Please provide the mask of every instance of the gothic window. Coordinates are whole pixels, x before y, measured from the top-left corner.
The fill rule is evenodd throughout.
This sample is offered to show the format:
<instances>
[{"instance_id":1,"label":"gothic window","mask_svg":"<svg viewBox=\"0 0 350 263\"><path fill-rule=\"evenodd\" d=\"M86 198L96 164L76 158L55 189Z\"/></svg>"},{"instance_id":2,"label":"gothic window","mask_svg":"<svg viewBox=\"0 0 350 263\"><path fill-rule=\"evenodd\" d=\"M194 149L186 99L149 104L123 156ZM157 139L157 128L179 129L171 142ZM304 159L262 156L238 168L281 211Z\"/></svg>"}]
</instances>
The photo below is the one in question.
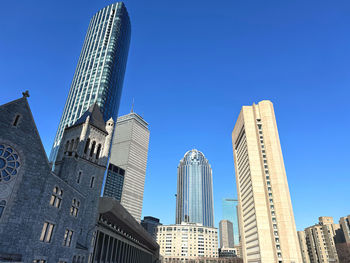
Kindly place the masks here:
<instances>
[{"instance_id":1,"label":"gothic window","mask_svg":"<svg viewBox=\"0 0 350 263\"><path fill-rule=\"evenodd\" d=\"M47 222L44 222L44 223L40 237L40 241L47 243L50 243L51 241L51 239L55 225L51 223Z\"/></svg>"},{"instance_id":2,"label":"gothic window","mask_svg":"<svg viewBox=\"0 0 350 263\"><path fill-rule=\"evenodd\" d=\"M102 145L101 147L101 144L98 144L96 155L96 159L98 159L100 155Z\"/></svg>"},{"instance_id":3,"label":"gothic window","mask_svg":"<svg viewBox=\"0 0 350 263\"><path fill-rule=\"evenodd\" d=\"M6 201L5 200L1 200L3 201L0 201L0 219L2 215L6 205Z\"/></svg>"},{"instance_id":4,"label":"gothic window","mask_svg":"<svg viewBox=\"0 0 350 263\"><path fill-rule=\"evenodd\" d=\"M19 161L19 157L17 153L14 151L12 147L3 145L4 144L0 144L0 184L2 180L5 181L10 181L12 177L16 175L18 173L18 169L20 165Z\"/></svg>"},{"instance_id":5,"label":"gothic window","mask_svg":"<svg viewBox=\"0 0 350 263\"><path fill-rule=\"evenodd\" d=\"M72 204L70 212L72 216L77 217L80 204L81 203L74 198L72 201Z\"/></svg>"},{"instance_id":6,"label":"gothic window","mask_svg":"<svg viewBox=\"0 0 350 263\"><path fill-rule=\"evenodd\" d=\"M58 187L54 187L53 192L51 196L50 203L50 205L55 207L58 208L59 208L62 200L63 193L62 189L61 189Z\"/></svg>"},{"instance_id":7,"label":"gothic window","mask_svg":"<svg viewBox=\"0 0 350 263\"><path fill-rule=\"evenodd\" d=\"M90 142L90 138L88 138L85 145L84 152L86 154L88 150Z\"/></svg>"},{"instance_id":8,"label":"gothic window","mask_svg":"<svg viewBox=\"0 0 350 263\"><path fill-rule=\"evenodd\" d=\"M77 263L76 259L76 255L75 257L74 255L72 263Z\"/></svg>"},{"instance_id":9,"label":"gothic window","mask_svg":"<svg viewBox=\"0 0 350 263\"><path fill-rule=\"evenodd\" d=\"M67 230L66 228L63 242L63 246L65 246L70 247L73 234L73 231L68 229ZM74 263L74 258L73 261Z\"/></svg>"},{"instance_id":10,"label":"gothic window","mask_svg":"<svg viewBox=\"0 0 350 263\"><path fill-rule=\"evenodd\" d=\"M96 178L92 177L91 176L90 188L93 188L94 184L94 179Z\"/></svg>"},{"instance_id":11,"label":"gothic window","mask_svg":"<svg viewBox=\"0 0 350 263\"><path fill-rule=\"evenodd\" d=\"M92 157L95 149L96 143L94 140L91 147L90 156L91 157Z\"/></svg>"},{"instance_id":12,"label":"gothic window","mask_svg":"<svg viewBox=\"0 0 350 263\"><path fill-rule=\"evenodd\" d=\"M69 141L67 141L65 145L65 151L63 152L67 152L69 147Z\"/></svg>"},{"instance_id":13,"label":"gothic window","mask_svg":"<svg viewBox=\"0 0 350 263\"><path fill-rule=\"evenodd\" d=\"M74 139L72 139L70 143L69 150L70 151L74 150L73 149L74 143Z\"/></svg>"}]
</instances>

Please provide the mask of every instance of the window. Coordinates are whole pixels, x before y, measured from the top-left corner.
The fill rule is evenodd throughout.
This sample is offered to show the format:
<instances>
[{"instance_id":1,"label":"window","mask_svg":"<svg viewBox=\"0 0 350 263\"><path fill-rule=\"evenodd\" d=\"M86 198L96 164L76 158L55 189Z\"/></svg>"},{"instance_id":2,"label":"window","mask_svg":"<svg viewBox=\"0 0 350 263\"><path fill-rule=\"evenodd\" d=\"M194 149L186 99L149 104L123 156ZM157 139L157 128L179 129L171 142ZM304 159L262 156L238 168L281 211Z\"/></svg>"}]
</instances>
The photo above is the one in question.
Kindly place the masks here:
<instances>
[{"instance_id":1,"label":"window","mask_svg":"<svg viewBox=\"0 0 350 263\"><path fill-rule=\"evenodd\" d=\"M96 178L92 177L91 176L90 188L93 188L94 184L94 179Z\"/></svg>"},{"instance_id":2,"label":"window","mask_svg":"<svg viewBox=\"0 0 350 263\"><path fill-rule=\"evenodd\" d=\"M0 201L0 219L2 215L6 205L6 201L5 200L1 200L3 201Z\"/></svg>"},{"instance_id":3,"label":"window","mask_svg":"<svg viewBox=\"0 0 350 263\"><path fill-rule=\"evenodd\" d=\"M56 186L55 188L54 186L53 192L51 196L50 203L50 205L55 207L58 208L59 208L62 200L63 192L60 188Z\"/></svg>"},{"instance_id":4,"label":"window","mask_svg":"<svg viewBox=\"0 0 350 263\"><path fill-rule=\"evenodd\" d=\"M70 247L73 234L73 231L68 229L67 230L66 228L63 242L63 246L65 246Z\"/></svg>"},{"instance_id":5,"label":"window","mask_svg":"<svg viewBox=\"0 0 350 263\"><path fill-rule=\"evenodd\" d=\"M98 144L96 155L96 159L98 159L100 157L101 147L102 147L101 144Z\"/></svg>"},{"instance_id":6,"label":"window","mask_svg":"<svg viewBox=\"0 0 350 263\"><path fill-rule=\"evenodd\" d=\"M17 126L20 118L20 115L16 115L15 120L14 118L13 126Z\"/></svg>"},{"instance_id":7,"label":"window","mask_svg":"<svg viewBox=\"0 0 350 263\"><path fill-rule=\"evenodd\" d=\"M97 142L93 141L92 146L90 152L90 157L92 157L95 150L96 143Z\"/></svg>"},{"instance_id":8,"label":"window","mask_svg":"<svg viewBox=\"0 0 350 263\"><path fill-rule=\"evenodd\" d=\"M40 241L47 243L50 243L54 228L55 225L51 223L47 222L44 222L44 223L40 237Z\"/></svg>"},{"instance_id":9,"label":"window","mask_svg":"<svg viewBox=\"0 0 350 263\"><path fill-rule=\"evenodd\" d=\"M78 172L77 183L79 184L81 180L82 171L80 171Z\"/></svg>"},{"instance_id":10,"label":"window","mask_svg":"<svg viewBox=\"0 0 350 263\"><path fill-rule=\"evenodd\" d=\"M86 154L88 150L90 142L90 138L88 138L85 145L84 152Z\"/></svg>"},{"instance_id":11,"label":"window","mask_svg":"<svg viewBox=\"0 0 350 263\"><path fill-rule=\"evenodd\" d=\"M46 260L44 259L37 259L33 260L33 263L46 263Z\"/></svg>"},{"instance_id":12,"label":"window","mask_svg":"<svg viewBox=\"0 0 350 263\"><path fill-rule=\"evenodd\" d=\"M81 203L74 198L72 201L72 204L70 212L72 216L77 217L80 204Z\"/></svg>"}]
</instances>

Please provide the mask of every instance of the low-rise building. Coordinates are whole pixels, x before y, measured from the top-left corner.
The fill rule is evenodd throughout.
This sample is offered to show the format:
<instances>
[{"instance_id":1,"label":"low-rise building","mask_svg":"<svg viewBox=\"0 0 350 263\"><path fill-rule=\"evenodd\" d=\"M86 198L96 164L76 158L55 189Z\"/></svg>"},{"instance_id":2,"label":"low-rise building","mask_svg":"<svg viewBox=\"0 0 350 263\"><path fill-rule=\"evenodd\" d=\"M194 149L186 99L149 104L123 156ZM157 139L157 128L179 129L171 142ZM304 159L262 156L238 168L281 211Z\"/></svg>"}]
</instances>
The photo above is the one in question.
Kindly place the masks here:
<instances>
[{"instance_id":1,"label":"low-rise building","mask_svg":"<svg viewBox=\"0 0 350 263\"><path fill-rule=\"evenodd\" d=\"M176 262L176 260L194 260L198 258L218 258L218 233L217 228L205 227L203 225L194 223L181 223L183 224L166 225L158 226L156 230L156 240L160 247L160 253L163 258L163 262Z\"/></svg>"}]
</instances>

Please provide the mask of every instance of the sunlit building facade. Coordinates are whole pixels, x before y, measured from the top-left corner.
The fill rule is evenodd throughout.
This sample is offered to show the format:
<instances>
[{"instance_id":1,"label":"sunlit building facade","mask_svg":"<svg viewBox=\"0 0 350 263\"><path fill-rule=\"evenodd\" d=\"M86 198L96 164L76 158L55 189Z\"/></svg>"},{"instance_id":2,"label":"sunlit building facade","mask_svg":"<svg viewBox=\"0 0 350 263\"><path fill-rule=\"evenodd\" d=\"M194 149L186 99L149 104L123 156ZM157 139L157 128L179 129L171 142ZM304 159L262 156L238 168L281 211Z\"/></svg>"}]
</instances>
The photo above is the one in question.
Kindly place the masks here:
<instances>
[{"instance_id":1,"label":"sunlit building facade","mask_svg":"<svg viewBox=\"0 0 350 263\"><path fill-rule=\"evenodd\" d=\"M70 126L93 104L96 102L100 108L105 122L112 117L116 122L118 112L127 60L130 40L131 28L128 13L125 6L121 1L110 5L102 9L94 15L90 22L83 46L63 112L54 141L50 156L50 161L54 163L57 155L58 149L63 133L65 127Z\"/></svg>"},{"instance_id":2,"label":"sunlit building facade","mask_svg":"<svg viewBox=\"0 0 350 263\"><path fill-rule=\"evenodd\" d=\"M213 227L214 225L213 200L213 194L212 171L211 167L208 161L205 157L203 153L195 149L194 149L187 152L181 161L178 167L177 189L176 212L176 223L181 225L181 222L194 223L198 223L204 226Z\"/></svg>"}]
</instances>

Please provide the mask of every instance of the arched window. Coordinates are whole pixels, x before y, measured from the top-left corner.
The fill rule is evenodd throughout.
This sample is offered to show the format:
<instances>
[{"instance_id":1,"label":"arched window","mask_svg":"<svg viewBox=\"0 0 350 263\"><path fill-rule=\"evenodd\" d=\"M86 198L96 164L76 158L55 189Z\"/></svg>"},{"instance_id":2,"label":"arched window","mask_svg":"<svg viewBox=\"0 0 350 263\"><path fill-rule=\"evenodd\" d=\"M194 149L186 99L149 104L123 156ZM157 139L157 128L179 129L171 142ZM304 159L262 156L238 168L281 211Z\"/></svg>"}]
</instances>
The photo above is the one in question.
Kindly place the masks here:
<instances>
[{"instance_id":1,"label":"arched window","mask_svg":"<svg viewBox=\"0 0 350 263\"><path fill-rule=\"evenodd\" d=\"M54 186L53 192L51 196L50 203L50 205L55 207L58 208L59 208L62 201L63 192L60 188L56 186L55 188Z\"/></svg>"},{"instance_id":2,"label":"arched window","mask_svg":"<svg viewBox=\"0 0 350 263\"><path fill-rule=\"evenodd\" d=\"M78 258L77 263L81 263L80 258L80 256L78 256Z\"/></svg>"},{"instance_id":3,"label":"arched window","mask_svg":"<svg viewBox=\"0 0 350 263\"><path fill-rule=\"evenodd\" d=\"M74 139L72 139L70 143L69 150L70 151L74 150L73 149L74 143Z\"/></svg>"},{"instance_id":4,"label":"arched window","mask_svg":"<svg viewBox=\"0 0 350 263\"><path fill-rule=\"evenodd\" d=\"M76 255L75 257L74 255L72 263L77 263L76 259Z\"/></svg>"},{"instance_id":5,"label":"arched window","mask_svg":"<svg viewBox=\"0 0 350 263\"><path fill-rule=\"evenodd\" d=\"M6 201L5 200L1 200L3 201L0 201L0 219L2 215L6 205Z\"/></svg>"},{"instance_id":6,"label":"arched window","mask_svg":"<svg viewBox=\"0 0 350 263\"><path fill-rule=\"evenodd\" d=\"M89 137L86 141L85 147L84 150L85 155L86 154L89 148L90 143L90 139Z\"/></svg>"},{"instance_id":7,"label":"arched window","mask_svg":"<svg viewBox=\"0 0 350 263\"><path fill-rule=\"evenodd\" d=\"M96 146L96 141L93 141L90 152L90 157L92 157Z\"/></svg>"},{"instance_id":8,"label":"arched window","mask_svg":"<svg viewBox=\"0 0 350 263\"><path fill-rule=\"evenodd\" d=\"M101 144L98 144L96 155L96 159L98 159L100 157L101 147L102 147Z\"/></svg>"},{"instance_id":9,"label":"arched window","mask_svg":"<svg viewBox=\"0 0 350 263\"><path fill-rule=\"evenodd\" d=\"M65 145L65 149L64 152L67 152L69 147L69 140L68 140Z\"/></svg>"},{"instance_id":10,"label":"arched window","mask_svg":"<svg viewBox=\"0 0 350 263\"><path fill-rule=\"evenodd\" d=\"M70 212L72 216L77 217L80 204L80 202L78 201L74 198L73 197L72 204Z\"/></svg>"}]
</instances>

